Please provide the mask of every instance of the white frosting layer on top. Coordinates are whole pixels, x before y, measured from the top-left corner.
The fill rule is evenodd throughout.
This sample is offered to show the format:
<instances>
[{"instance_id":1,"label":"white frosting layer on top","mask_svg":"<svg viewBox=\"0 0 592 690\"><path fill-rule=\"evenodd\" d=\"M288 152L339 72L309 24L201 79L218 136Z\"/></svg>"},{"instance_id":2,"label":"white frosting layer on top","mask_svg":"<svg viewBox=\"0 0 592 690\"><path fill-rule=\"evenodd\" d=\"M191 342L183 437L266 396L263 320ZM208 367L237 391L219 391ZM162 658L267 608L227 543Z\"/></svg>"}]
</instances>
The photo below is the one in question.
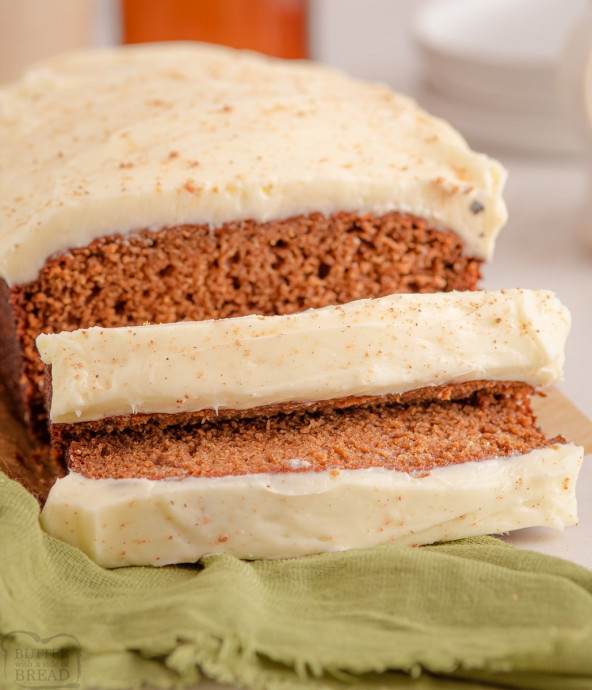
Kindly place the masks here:
<instances>
[{"instance_id":1,"label":"white frosting layer on top","mask_svg":"<svg viewBox=\"0 0 592 690\"><path fill-rule=\"evenodd\" d=\"M577 523L575 485L584 450L569 443L536 450L522 456L465 463L432 470L426 477L379 469L281 474L256 474L218 478L186 478L178 480L120 479L89 479L73 473L55 482L40 517L45 531L79 548L102 566L155 565L194 561L207 554L227 553L246 558L281 558L390 543L417 545L542 525L558 529Z\"/></svg>"},{"instance_id":2,"label":"white frosting layer on top","mask_svg":"<svg viewBox=\"0 0 592 690\"><path fill-rule=\"evenodd\" d=\"M534 386L548 385L561 378L565 344L570 324L569 313L551 292L511 290L422 294L402 294L306 311L295 315L270 317L252 316L220 320L106 329L98 328L38 336L37 343L43 361L52 367L52 396L50 416L53 422L71 423L133 413L168 413L223 408L244 409L284 402L310 402L351 396L399 393L425 386L482 379L523 381Z\"/></svg>"},{"instance_id":3,"label":"white frosting layer on top","mask_svg":"<svg viewBox=\"0 0 592 690\"><path fill-rule=\"evenodd\" d=\"M0 90L0 275L12 284L33 281L48 257L106 234L185 223L206 223L214 227L229 221L245 219L265 221L314 212L328 214L344 210L382 214L395 210L410 212L458 233L468 253L484 259L491 255L496 234L507 218L501 194L506 174L498 163L471 151L463 139L447 124L426 114L411 101L381 86L356 81L328 68L305 63L275 61L251 54L194 44L167 44L161 46L122 48L68 55L47 61L31 70L21 81Z\"/></svg>"}]
</instances>

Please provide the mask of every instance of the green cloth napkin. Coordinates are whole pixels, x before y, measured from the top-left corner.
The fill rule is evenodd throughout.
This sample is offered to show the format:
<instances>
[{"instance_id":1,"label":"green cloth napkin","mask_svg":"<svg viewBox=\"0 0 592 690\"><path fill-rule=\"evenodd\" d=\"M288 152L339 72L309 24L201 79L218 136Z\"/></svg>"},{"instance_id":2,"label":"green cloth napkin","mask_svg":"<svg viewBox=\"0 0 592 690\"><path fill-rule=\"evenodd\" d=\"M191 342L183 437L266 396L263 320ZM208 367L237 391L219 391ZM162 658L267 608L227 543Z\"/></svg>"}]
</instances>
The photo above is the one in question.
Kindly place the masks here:
<instances>
[{"instance_id":1,"label":"green cloth napkin","mask_svg":"<svg viewBox=\"0 0 592 690\"><path fill-rule=\"evenodd\" d=\"M219 681L250 688L397 688L459 690L494 687L568 690L592 687L592 572L565 561L510 547L491 537L421 548L388 546L291 560L244 562L228 556L207 557L195 566L106 570L95 565L83 553L45 534L39 527L37 502L19 485L0 474L0 666L0 681L8 688L74 687L87 688L185 688L195 686L203 673Z\"/></svg>"}]
</instances>

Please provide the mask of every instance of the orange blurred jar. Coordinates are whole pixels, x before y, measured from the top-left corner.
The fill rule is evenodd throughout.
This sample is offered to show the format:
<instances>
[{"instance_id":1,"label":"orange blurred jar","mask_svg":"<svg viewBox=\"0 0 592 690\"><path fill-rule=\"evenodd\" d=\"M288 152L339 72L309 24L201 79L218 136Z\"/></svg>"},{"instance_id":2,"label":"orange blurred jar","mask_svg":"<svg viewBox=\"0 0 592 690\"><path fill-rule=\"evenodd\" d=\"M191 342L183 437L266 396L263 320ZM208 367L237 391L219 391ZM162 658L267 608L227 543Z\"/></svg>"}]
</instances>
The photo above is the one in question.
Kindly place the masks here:
<instances>
[{"instance_id":1,"label":"orange blurred jar","mask_svg":"<svg viewBox=\"0 0 592 690\"><path fill-rule=\"evenodd\" d=\"M237 48L254 50L281 58L307 58L307 0L122 0L124 42L131 43L176 40L195 40L226 45Z\"/></svg>"}]
</instances>

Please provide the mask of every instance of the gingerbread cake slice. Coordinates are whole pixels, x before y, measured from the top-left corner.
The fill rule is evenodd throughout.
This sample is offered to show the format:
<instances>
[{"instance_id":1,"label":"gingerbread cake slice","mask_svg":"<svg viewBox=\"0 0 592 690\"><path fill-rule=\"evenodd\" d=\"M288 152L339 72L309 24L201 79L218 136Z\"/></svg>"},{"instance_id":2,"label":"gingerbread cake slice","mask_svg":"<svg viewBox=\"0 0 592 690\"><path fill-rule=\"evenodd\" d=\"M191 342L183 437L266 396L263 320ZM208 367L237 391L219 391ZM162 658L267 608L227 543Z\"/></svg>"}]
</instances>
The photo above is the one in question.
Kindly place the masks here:
<instances>
[{"instance_id":1,"label":"gingerbread cake slice","mask_svg":"<svg viewBox=\"0 0 592 690\"><path fill-rule=\"evenodd\" d=\"M282 314L394 293L475 289L481 263L491 256L496 235L507 217L502 192L506 173L497 162L471 151L458 132L384 86L366 84L319 65L273 60L252 54L196 44L171 44L92 51L54 58L31 70L22 80L0 90L0 375L15 401L15 407L39 435L45 431L43 368L33 343L38 333L69 331L97 325L108 327L262 314Z\"/></svg>"},{"instance_id":2,"label":"gingerbread cake slice","mask_svg":"<svg viewBox=\"0 0 592 690\"><path fill-rule=\"evenodd\" d=\"M52 440L69 467L69 474L54 484L41 515L46 531L75 545L103 566L192 562L208 553L228 553L247 558L288 557L393 542L416 545L531 526L565 527L576 523L575 483L584 451L560 437L548 439L538 427L529 403L535 389L559 381L569 323L569 312L549 292L513 290L394 295L275 317L251 316L219 320L109 329L99 328L39 336L37 344L47 368Z\"/></svg>"}]
</instances>

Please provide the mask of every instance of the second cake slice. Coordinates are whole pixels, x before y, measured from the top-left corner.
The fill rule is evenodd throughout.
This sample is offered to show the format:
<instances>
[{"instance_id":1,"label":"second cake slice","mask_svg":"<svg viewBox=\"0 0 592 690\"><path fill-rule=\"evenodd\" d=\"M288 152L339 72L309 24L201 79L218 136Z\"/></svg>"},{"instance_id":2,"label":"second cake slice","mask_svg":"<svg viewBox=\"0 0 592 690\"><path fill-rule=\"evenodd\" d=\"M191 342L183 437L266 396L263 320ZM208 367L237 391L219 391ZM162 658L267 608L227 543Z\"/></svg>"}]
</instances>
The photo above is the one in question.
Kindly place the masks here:
<instances>
[{"instance_id":1,"label":"second cake slice","mask_svg":"<svg viewBox=\"0 0 592 690\"><path fill-rule=\"evenodd\" d=\"M41 517L46 530L80 547L105 566L193 561L205 554L225 552L244 557L283 557L390 542L417 544L538 525L560 528L576 522L575 483L583 451L561 438L547 439L537 426L529 404L533 389L559 380L570 315L550 292L514 291L396 295L278 317L253 317L117 329L92 329L38 338L42 358L50 367L52 436L55 448L67 461L71 474L55 483Z\"/></svg>"}]
</instances>

